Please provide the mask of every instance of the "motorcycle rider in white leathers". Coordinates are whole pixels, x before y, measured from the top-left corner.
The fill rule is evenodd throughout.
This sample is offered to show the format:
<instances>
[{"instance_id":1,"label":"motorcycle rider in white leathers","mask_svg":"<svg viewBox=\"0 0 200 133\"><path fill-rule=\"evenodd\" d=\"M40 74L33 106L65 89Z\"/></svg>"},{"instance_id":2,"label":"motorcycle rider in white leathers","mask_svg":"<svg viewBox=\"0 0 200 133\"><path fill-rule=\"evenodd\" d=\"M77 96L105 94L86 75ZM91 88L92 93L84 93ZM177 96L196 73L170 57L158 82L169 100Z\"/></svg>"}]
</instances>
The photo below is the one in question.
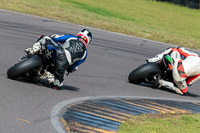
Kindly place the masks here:
<instances>
[{"instance_id":1,"label":"motorcycle rider in white leathers","mask_svg":"<svg viewBox=\"0 0 200 133\"><path fill-rule=\"evenodd\" d=\"M72 72L77 70L78 66L86 60L87 56L87 47L90 43L92 39L92 35L90 31L86 29L82 29L77 35L78 36L72 35L59 35L55 34L50 36L40 36L36 43L34 44L32 48L28 48L24 50L27 54L28 55L32 55L44 49L47 50L51 51L51 53L50 57L52 58L55 65L55 69L53 74L49 72L46 71L42 77L41 75L41 80L43 77L47 79L50 85L55 89L59 89L63 84L66 72Z\"/></svg>"},{"instance_id":2,"label":"motorcycle rider in white leathers","mask_svg":"<svg viewBox=\"0 0 200 133\"><path fill-rule=\"evenodd\" d=\"M165 87L176 92L177 93L182 95L188 92L188 85L192 85L195 82L200 79L200 58L197 53L191 52L182 47L177 47L179 48L169 48L160 54L159 54L152 58L147 59L147 62L155 62L160 61L163 57L164 55L168 54L173 60L172 74L174 82L174 83L167 81L159 79L158 83L159 83L158 87ZM174 84L175 82L175 86Z\"/></svg>"}]
</instances>

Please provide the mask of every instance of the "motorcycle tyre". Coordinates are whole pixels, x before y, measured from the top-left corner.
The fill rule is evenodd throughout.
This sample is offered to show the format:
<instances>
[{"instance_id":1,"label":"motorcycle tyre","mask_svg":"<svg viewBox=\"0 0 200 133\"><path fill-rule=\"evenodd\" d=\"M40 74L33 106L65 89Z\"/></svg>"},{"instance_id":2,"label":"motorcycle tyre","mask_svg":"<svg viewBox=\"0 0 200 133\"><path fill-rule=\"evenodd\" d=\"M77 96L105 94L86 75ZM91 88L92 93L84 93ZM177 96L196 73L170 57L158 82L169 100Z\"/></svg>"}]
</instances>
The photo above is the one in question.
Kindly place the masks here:
<instances>
[{"instance_id":1,"label":"motorcycle tyre","mask_svg":"<svg viewBox=\"0 0 200 133\"><path fill-rule=\"evenodd\" d=\"M41 57L37 55L34 55L30 57L26 59L25 59L22 61L9 68L7 71L7 74L8 78L15 80L16 79L22 76L27 72L33 69L41 66L42 65L42 61Z\"/></svg>"},{"instance_id":2,"label":"motorcycle tyre","mask_svg":"<svg viewBox=\"0 0 200 133\"><path fill-rule=\"evenodd\" d=\"M151 74L151 75L155 75L161 73L160 67L159 67L157 63L147 63L145 64L144 64L135 69L131 72L130 73L128 77L129 82L135 84L139 84L145 81L144 78L145 80L145 76L146 77Z\"/></svg>"}]
</instances>

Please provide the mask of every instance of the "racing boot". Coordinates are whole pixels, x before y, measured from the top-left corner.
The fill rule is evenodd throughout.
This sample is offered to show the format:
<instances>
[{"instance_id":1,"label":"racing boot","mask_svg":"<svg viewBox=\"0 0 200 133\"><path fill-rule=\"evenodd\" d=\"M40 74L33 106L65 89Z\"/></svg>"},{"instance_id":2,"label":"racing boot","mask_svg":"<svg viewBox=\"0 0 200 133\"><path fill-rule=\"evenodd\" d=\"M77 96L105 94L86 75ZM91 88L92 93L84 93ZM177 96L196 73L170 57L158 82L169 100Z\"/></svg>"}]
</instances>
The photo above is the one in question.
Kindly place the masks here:
<instances>
[{"instance_id":1,"label":"racing boot","mask_svg":"<svg viewBox=\"0 0 200 133\"><path fill-rule=\"evenodd\" d=\"M178 94L183 95L183 93L179 88L175 87L173 83L168 81L163 80L159 80L159 84L158 88L165 87L169 89L170 90L172 90Z\"/></svg>"},{"instance_id":2,"label":"racing boot","mask_svg":"<svg viewBox=\"0 0 200 133\"><path fill-rule=\"evenodd\" d=\"M36 53L40 50L41 50L41 46L40 42L36 42L33 46L32 48L27 48L23 51L25 51L27 55L32 55Z\"/></svg>"}]
</instances>

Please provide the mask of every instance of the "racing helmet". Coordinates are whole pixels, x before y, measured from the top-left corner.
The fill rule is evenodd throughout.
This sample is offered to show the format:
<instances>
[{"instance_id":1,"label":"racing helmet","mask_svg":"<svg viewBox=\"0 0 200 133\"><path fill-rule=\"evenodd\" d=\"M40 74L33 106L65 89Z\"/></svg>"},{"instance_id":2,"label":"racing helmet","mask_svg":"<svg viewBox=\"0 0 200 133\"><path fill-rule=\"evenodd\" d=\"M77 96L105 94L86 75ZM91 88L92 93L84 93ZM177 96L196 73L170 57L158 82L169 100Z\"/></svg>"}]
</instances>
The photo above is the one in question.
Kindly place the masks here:
<instances>
[{"instance_id":1,"label":"racing helmet","mask_svg":"<svg viewBox=\"0 0 200 133\"><path fill-rule=\"evenodd\" d=\"M89 45L92 39L92 33L87 29L82 29L79 33L78 31L77 37L78 37L82 39L86 42L87 45Z\"/></svg>"}]
</instances>

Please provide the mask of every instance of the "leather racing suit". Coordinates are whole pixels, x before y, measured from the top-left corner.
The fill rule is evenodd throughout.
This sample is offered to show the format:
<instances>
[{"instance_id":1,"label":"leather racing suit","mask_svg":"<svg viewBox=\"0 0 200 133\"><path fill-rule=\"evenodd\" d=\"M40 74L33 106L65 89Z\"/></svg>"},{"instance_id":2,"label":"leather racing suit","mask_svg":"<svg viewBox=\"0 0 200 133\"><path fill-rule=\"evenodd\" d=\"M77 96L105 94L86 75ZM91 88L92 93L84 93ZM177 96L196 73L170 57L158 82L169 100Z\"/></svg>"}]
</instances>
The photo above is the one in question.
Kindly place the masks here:
<instances>
[{"instance_id":1,"label":"leather racing suit","mask_svg":"<svg viewBox=\"0 0 200 133\"><path fill-rule=\"evenodd\" d=\"M174 84L170 82L162 80L159 81L160 87L162 87L163 86L175 91L176 92L180 94L184 94L188 92L188 85L192 85L195 82L200 79L200 58L197 53L191 52L182 47L177 47L179 48L169 48L160 54L159 54L152 58L147 59L148 62L156 62L162 59L163 57L163 55L168 54L173 60L174 61L172 69L172 74L174 82L176 86L174 86Z\"/></svg>"},{"instance_id":2,"label":"leather racing suit","mask_svg":"<svg viewBox=\"0 0 200 133\"><path fill-rule=\"evenodd\" d=\"M48 78L46 79L50 82L49 83L54 85L60 87L62 86L65 78L65 74L67 70L67 72L72 72L77 69L79 65L85 61L87 57L87 45L84 40L73 35L59 35L55 34L50 36L40 36L38 40L33 46L33 48L31 48L25 49L26 53L28 51L34 53L40 50L44 46L49 50L54 52L55 53L52 58L54 58L55 62L55 72L53 77L51 76Z\"/></svg>"}]
</instances>

